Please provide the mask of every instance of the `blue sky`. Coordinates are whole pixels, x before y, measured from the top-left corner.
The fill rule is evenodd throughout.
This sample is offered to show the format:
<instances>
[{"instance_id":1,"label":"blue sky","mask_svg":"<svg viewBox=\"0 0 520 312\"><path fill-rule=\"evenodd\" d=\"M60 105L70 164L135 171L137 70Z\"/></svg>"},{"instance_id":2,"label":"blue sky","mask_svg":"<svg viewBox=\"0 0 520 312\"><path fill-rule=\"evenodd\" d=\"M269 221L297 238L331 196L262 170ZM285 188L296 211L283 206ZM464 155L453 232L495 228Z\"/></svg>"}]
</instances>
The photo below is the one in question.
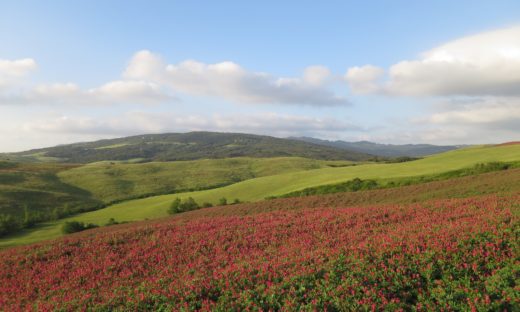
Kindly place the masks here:
<instances>
[{"instance_id":1,"label":"blue sky","mask_svg":"<svg viewBox=\"0 0 520 312\"><path fill-rule=\"evenodd\" d=\"M519 45L520 1L311 1L136 1L7 1L0 4L0 151L12 151L57 144L149 132L204 130L249 132L279 136L308 135L333 139L358 140L366 139L386 143L473 144L518 139L520 119L519 95L512 89L520 80L516 73L491 71L496 66L513 69L520 63Z\"/></svg>"}]
</instances>

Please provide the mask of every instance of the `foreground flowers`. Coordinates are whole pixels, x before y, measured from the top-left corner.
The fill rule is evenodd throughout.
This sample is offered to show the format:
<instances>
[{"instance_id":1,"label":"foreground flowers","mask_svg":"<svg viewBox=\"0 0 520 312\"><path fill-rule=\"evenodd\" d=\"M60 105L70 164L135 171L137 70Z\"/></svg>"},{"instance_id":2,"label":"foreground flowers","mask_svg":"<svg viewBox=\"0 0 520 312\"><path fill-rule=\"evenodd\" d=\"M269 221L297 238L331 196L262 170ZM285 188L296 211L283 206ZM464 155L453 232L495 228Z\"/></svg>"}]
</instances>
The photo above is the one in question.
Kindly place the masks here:
<instances>
[{"instance_id":1,"label":"foreground flowers","mask_svg":"<svg viewBox=\"0 0 520 312\"><path fill-rule=\"evenodd\" d=\"M291 310L304 307L321 310L353 310L408 309L429 310L440 307L447 310L482 308L493 310L512 310L519 307L520 228L518 220L520 195L502 197L492 196L436 201L403 206L391 205L368 207L305 209L264 213L242 216L205 217L181 221L169 219L160 222L116 228L104 232L100 230L46 244L0 252L0 310L40 310L89 308L102 310L123 309L160 309Z\"/></svg>"}]
</instances>

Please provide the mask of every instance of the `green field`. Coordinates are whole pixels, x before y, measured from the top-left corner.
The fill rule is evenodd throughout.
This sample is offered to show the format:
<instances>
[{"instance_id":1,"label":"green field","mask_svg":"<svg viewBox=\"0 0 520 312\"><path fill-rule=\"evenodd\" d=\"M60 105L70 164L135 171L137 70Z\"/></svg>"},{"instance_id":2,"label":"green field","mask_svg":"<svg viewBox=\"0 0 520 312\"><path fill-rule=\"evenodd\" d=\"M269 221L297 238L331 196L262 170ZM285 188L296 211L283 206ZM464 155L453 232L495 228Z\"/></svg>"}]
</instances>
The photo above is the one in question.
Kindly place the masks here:
<instances>
[{"instance_id":1,"label":"green field","mask_svg":"<svg viewBox=\"0 0 520 312\"><path fill-rule=\"evenodd\" d=\"M241 157L239 158L215 159L207 159L190 161L136 163L126 163L105 161L90 164L60 172L58 175L63 182L85 190L91 193L93 197L107 203L153 195L166 194L215 188L258 177L322 168L330 166L347 166L353 163L348 161L325 161L294 157L256 158Z\"/></svg>"},{"instance_id":2,"label":"green field","mask_svg":"<svg viewBox=\"0 0 520 312\"><path fill-rule=\"evenodd\" d=\"M87 210L91 210L102 205L101 201L92 198L89 192L77 187L63 182L58 176L59 172L68 170L74 168L74 165L67 165L55 163L22 163L0 162L0 214L7 214L18 217L23 216L25 207L33 212L48 213L57 208L63 209L66 207L72 211Z\"/></svg>"},{"instance_id":3,"label":"green field","mask_svg":"<svg viewBox=\"0 0 520 312\"><path fill-rule=\"evenodd\" d=\"M251 179L224 187L209 190L157 196L119 203L100 210L74 216L69 218L43 224L35 229L26 231L0 240L0 247L3 247L34 242L61 236L60 227L65 221L76 220L104 225L110 218L114 218L118 221L132 221L157 218L167 216L166 210L175 197L186 198L190 196L200 203L207 201L215 203L223 196L231 200L238 197L241 201L254 201L261 200L268 196L284 194L293 191L314 186L335 183L352 179L358 177L364 179L376 179L380 180L434 174L473 166L478 163L497 161L507 162L520 160L520 145L499 146L482 146L447 152L411 162L391 164L368 164L345 167L334 167L288 173Z\"/></svg>"}]
</instances>

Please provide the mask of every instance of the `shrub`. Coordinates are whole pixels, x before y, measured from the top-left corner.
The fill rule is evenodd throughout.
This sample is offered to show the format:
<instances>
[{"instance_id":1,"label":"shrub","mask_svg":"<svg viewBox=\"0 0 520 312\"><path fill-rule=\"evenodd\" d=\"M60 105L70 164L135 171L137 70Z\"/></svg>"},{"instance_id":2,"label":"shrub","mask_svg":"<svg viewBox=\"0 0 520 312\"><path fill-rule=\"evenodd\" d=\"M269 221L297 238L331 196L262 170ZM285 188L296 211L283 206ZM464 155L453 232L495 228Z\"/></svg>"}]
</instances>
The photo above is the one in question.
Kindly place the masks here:
<instances>
[{"instance_id":1,"label":"shrub","mask_svg":"<svg viewBox=\"0 0 520 312\"><path fill-rule=\"evenodd\" d=\"M181 199L177 197L171 204L168 210L169 215L170 214L174 214L180 212L180 208L179 208L181 203Z\"/></svg>"},{"instance_id":2,"label":"shrub","mask_svg":"<svg viewBox=\"0 0 520 312\"><path fill-rule=\"evenodd\" d=\"M99 226L91 223L86 224L82 222L74 221L68 221L70 222L65 222L65 223L62 227L62 231L64 234L68 234L82 231L98 227Z\"/></svg>"},{"instance_id":3,"label":"shrub","mask_svg":"<svg viewBox=\"0 0 520 312\"><path fill-rule=\"evenodd\" d=\"M106 224L104 225L107 226L116 225L120 223L118 222L113 218L110 218Z\"/></svg>"},{"instance_id":4,"label":"shrub","mask_svg":"<svg viewBox=\"0 0 520 312\"><path fill-rule=\"evenodd\" d=\"M176 198L172 203L169 208L168 211L169 214L174 214L178 213L197 209L200 207L192 197L190 197L183 201L182 202L180 198Z\"/></svg>"},{"instance_id":5,"label":"shrub","mask_svg":"<svg viewBox=\"0 0 520 312\"><path fill-rule=\"evenodd\" d=\"M222 205L227 205L227 200L224 196L223 198L219 199L219 205L224 206Z\"/></svg>"}]
</instances>

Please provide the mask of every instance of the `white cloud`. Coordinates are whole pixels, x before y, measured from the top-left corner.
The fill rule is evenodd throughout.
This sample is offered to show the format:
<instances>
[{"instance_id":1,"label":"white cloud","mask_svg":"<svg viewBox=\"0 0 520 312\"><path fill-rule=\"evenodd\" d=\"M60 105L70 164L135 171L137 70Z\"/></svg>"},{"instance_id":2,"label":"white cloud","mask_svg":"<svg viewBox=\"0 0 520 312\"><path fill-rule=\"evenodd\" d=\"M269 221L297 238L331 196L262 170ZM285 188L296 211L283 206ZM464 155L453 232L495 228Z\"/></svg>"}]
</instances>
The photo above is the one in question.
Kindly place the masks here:
<instances>
[{"instance_id":1,"label":"white cloud","mask_svg":"<svg viewBox=\"0 0 520 312\"><path fill-rule=\"evenodd\" d=\"M379 73L371 76L371 73L378 73L376 69L370 67L350 68L347 74L347 79L354 91L394 94L394 95L443 96L461 95L466 96L515 96L520 95L520 35L520 26L482 33L452 41L424 53L416 60L404 60L390 67L387 74L387 80L382 83L376 82L380 77ZM361 89L359 84L361 80Z\"/></svg>"},{"instance_id":2,"label":"white cloud","mask_svg":"<svg viewBox=\"0 0 520 312\"><path fill-rule=\"evenodd\" d=\"M97 88L89 90L88 93L93 96L99 98L100 101L110 102L117 101L122 102L141 103L160 102L174 99L162 87L155 83L146 81L130 81L120 80L118 81L113 81L105 84Z\"/></svg>"},{"instance_id":3,"label":"white cloud","mask_svg":"<svg viewBox=\"0 0 520 312\"><path fill-rule=\"evenodd\" d=\"M212 64L207 64L193 60L189 60L176 64L165 64L160 57L148 51L141 51L135 54L124 73L124 77L134 79L144 79L167 85L176 91L192 95L220 97L238 103L261 103L323 106L342 105L349 103L346 99L337 95L326 87L324 83L330 74L329 70L322 66L314 66L307 68L302 78L291 78L277 77L264 73L248 71L236 63L228 61Z\"/></svg>"},{"instance_id":4,"label":"white cloud","mask_svg":"<svg viewBox=\"0 0 520 312\"><path fill-rule=\"evenodd\" d=\"M26 76L30 72L36 69L37 65L33 59L27 58L26 59L10 60L0 59L0 87L6 86L11 84Z\"/></svg>"},{"instance_id":5,"label":"white cloud","mask_svg":"<svg viewBox=\"0 0 520 312\"><path fill-rule=\"evenodd\" d=\"M310 66L305 69L304 72L303 80L307 83L311 85L318 86L322 85L327 82L330 78L331 76L331 72L327 67L319 65L313 65L315 66Z\"/></svg>"},{"instance_id":6,"label":"white cloud","mask_svg":"<svg viewBox=\"0 0 520 312\"><path fill-rule=\"evenodd\" d=\"M117 136L147 133L156 133L178 131L193 131L202 130L209 131L242 132L274 135L278 136L301 135L311 135L329 133L336 133L348 131L364 131L361 127L332 118L317 118L313 117L272 113L266 113L243 115L225 115L215 114L210 116L202 115L182 115L170 113L159 114L143 112L135 112L107 118L102 118L67 116L61 116L30 121L23 124L22 129L27 132L87 135Z\"/></svg>"},{"instance_id":7,"label":"white cloud","mask_svg":"<svg viewBox=\"0 0 520 312\"><path fill-rule=\"evenodd\" d=\"M464 105L460 105L455 109L443 112L439 112L432 115L427 121L435 125L452 125L470 127L482 129L500 129L520 132L520 98L507 98L499 99L492 98L474 103L468 103Z\"/></svg>"},{"instance_id":8,"label":"white cloud","mask_svg":"<svg viewBox=\"0 0 520 312\"><path fill-rule=\"evenodd\" d=\"M351 89L354 93L361 94L367 94L376 92L380 89L379 81L384 74L384 69L371 65L367 65L360 67L355 67L349 68L345 76L346 81L348 82Z\"/></svg>"}]
</instances>

